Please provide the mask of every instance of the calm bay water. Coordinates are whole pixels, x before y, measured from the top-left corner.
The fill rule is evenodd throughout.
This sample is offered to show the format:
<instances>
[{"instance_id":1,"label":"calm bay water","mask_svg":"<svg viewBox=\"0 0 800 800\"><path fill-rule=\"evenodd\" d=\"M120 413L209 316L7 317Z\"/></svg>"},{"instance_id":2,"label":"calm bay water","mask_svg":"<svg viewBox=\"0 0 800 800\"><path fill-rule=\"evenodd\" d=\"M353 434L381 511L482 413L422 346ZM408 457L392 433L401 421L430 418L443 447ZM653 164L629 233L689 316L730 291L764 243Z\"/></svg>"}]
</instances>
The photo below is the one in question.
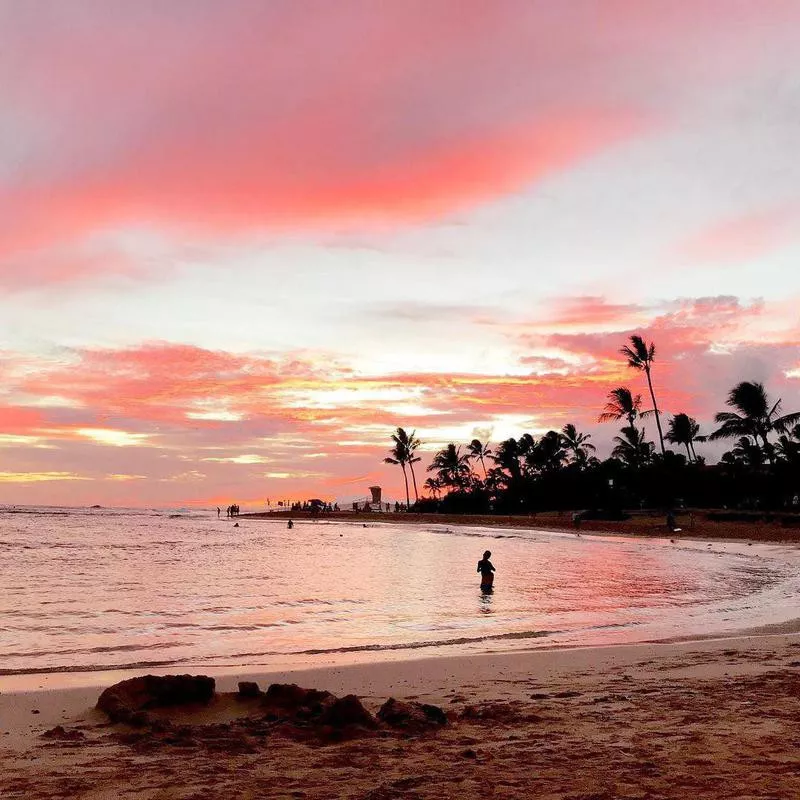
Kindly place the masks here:
<instances>
[{"instance_id":1,"label":"calm bay water","mask_svg":"<svg viewBox=\"0 0 800 800\"><path fill-rule=\"evenodd\" d=\"M641 641L684 635L719 634L795 618L800 587L800 551L791 547L579 536L531 531L396 525L298 522L291 531L283 523L241 519L239 528L215 515L136 511L40 509L24 513L0 513L0 674L168 666L289 666L549 646ZM481 596L475 564L487 548L497 569L495 593Z\"/></svg>"}]
</instances>

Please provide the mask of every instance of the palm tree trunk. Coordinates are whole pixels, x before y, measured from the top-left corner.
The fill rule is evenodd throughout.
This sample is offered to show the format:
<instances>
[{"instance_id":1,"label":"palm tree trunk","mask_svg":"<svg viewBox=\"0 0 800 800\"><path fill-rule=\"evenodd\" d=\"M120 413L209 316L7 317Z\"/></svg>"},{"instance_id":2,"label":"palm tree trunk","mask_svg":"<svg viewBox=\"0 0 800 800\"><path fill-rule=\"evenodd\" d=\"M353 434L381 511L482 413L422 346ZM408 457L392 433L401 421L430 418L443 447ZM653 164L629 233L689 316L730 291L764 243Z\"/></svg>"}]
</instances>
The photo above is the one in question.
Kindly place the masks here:
<instances>
[{"instance_id":1,"label":"palm tree trunk","mask_svg":"<svg viewBox=\"0 0 800 800\"><path fill-rule=\"evenodd\" d=\"M649 368L645 370L649 389L653 405L659 437L662 456L665 455L665 450L659 410L658 410L651 379L650 369Z\"/></svg>"},{"instance_id":2,"label":"palm tree trunk","mask_svg":"<svg viewBox=\"0 0 800 800\"><path fill-rule=\"evenodd\" d=\"M691 463L693 459L692 457L692 453L690 447L690 443L688 440L685 444L687 450L687 454L689 463Z\"/></svg>"},{"instance_id":3,"label":"palm tree trunk","mask_svg":"<svg viewBox=\"0 0 800 800\"><path fill-rule=\"evenodd\" d=\"M407 498L407 511L410 506L409 488L407 474L405 464L401 463L402 468L404 477L406 494Z\"/></svg>"},{"instance_id":4,"label":"palm tree trunk","mask_svg":"<svg viewBox=\"0 0 800 800\"><path fill-rule=\"evenodd\" d=\"M693 441L690 440L689 445L690 443L692 455L694 460L696 461L697 459L696 453L694 448Z\"/></svg>"},{"instance_id":5,"label":"palm tree trunk","mask_svg":"<svg viewBox=\"0 0 800 800\"><path fill-rule=\"evenodd\" d=\"M414 470L412 462L409 462L409 465L411 472L413 482L413 486L415 494L415 503L419 500L417 487Z\"/></svg>"},{"instance_id":6,"label":"palm tree trunk","mask_svg":"<svg viewBox=\"0 0 800 800\"><path fill-rule=\"evenodd\" d=\"M484 477L485 481L488 478L488 474L485 467L484 458L481 454L480 459L484 473Z\"/></svg>"}]
</instances>

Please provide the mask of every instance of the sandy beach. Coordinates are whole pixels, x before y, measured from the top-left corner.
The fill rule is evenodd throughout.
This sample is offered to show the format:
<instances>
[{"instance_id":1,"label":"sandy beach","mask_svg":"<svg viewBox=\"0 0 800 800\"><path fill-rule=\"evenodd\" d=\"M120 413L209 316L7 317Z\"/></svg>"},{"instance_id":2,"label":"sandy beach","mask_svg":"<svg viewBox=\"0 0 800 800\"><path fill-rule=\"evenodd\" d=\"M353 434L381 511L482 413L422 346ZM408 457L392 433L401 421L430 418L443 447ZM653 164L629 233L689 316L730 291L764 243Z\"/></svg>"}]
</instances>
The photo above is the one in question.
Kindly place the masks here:
<instances>
[{"instance_id":1,"label":"sandy beach","mask_svg":"<svg viewBox=\"0 0 800 800\"><path fill-rule=\"evenodd\" d=\"M316 515L309 512L274 512L242 514L238 519L254 519L285 523L290 518L294 520L307 519L369 523L419 524L534 529L569 532L586 532L614 536L634 536L765 542L800 542L800 515L775 515L776 517L753 515L752 519L715 519L706 511L678 513L675 518L680 531L670 532L666 527L664 514L638 512L629 519L620 521L582 520L578 529L573 524L571 512L551 511L522 516L385 512L359 513L344 511ZM789 520L789 526L783 522L784 518Z\"/></svg>"},{"instance_id":2,"label":"sandy beach","mask_svg":"<svg viewBox=\"0 0 800 800\"><path fill-rule=\"evenodd\" d=\"M8 693L6 685L0 695L0 795L4 798L133 798L144 799L259 798L419 798L482 797L608 800L615 798L758 797L787 798L800 796L800 773L797 768L798 726L800 719L800 635L781 634L713 640L454 657L254 675L217 675L217 695L208 706L159 712L170 726L139 729L109 722L94 705L102 689L120 678L108 675L88 677L98 686ZM434 704L446 711L448 722L434 730L408 731L378 728L329 739L293 735L259 720L264 715L257 701L245 702L234 695L239 680L256 680L263 689L275 681L359 696L373 714L388 697Z\"/></svg>"}]
</instances>

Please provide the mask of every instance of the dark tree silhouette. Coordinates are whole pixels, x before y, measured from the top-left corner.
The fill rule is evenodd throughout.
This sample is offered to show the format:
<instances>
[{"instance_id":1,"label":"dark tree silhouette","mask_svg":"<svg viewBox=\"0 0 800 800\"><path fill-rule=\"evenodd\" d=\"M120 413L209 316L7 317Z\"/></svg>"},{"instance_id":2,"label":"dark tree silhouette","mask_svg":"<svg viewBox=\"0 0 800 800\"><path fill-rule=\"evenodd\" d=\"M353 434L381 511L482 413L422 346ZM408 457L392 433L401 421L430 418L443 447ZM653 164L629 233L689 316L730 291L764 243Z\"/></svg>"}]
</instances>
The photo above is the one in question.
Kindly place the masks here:
<instances>
[{"instance_id":1,"label":"dark tree silhouette","mask_svg":"<svg viewBox=\"0 0 800 800\"><path fill-rule=\"evenodd\" d=\"M620 352L628 359L628 366L637 370L645 372L653 406L659 438L661 453L665 454L664 439L660 419L660 415L655 396L652 381L651 370L656 351L653 343L647 344L640 335L632 335L629 340L631 344L621 347Z\"/></svg>"},{"instance_id":2,"label":"dark tree silhouette","mask_svg":"<svg viewBox=\"0 0 800 800\"><path fill-rule=\"evenodd\" d=\"M677 413L670 421L669 426L664 438L670 443L682 445L686 447L687 454L689 462L696 461L697 457L694 448L694 441L704 442L707 437L699 435L700 427L696 420L683 413Z\"/></svg>"},{"instance_id":3,"label":"dark tree silhouette","mask_svg":"<svg viewBox=\"0 0 800 800\"><path fill-rule=\"evenodd\" d=\"M618 421L626 418L630 427L634 426L637 418L648 416L651 412L641 410L641 395L633 395L628 387L617 387L609 392L606 404L597 421L601 422Z\"/></svg>"},{"instance_id":4,"label":"dark tree silhouette","mask_svg":"<svg viewBox=\"0 0 800 800\"><path fill-rule=\"evenodd\" d=\"M385 463L401 466L403 474L407 500L407 508L410 508L410 500L408 478L406 466L409 462L410 457L408 447L409 438L406 432L403 428L398 427L391 438L395 445L390 450L390 456L383 459Z\"/></svg>"},{"instance_id":5,"label":"dark tree silhouette","mask_svg":"<svg viewBox=\"0 0 800 800\"><path fill-rule=\"evenodd\" d=\"M436 453L431 464L427 467L428 471L435 471L439 480L443 485L462 490L468 485L471 473L469 464L470 458L469 453L461 454L461 448L451 443Z\"/></svg>"},{"instance_id":6,"label":"dark tree silhouette","mask_svg":"<svg viewBox=\"0 0 800 800\"><path fill-rule=\"evenodd\" d=\"M640 430L632 426L626 426L621 429L621 436L614 437L615 446L612 451L612 456L620 460L631 468L637 469L647 464L652 460L654 445L645 439L645 429Z\"/></svg>"},{"instance_id":7,"label":"dark tree silhouette","mask_svg":"<svg viewBox=\"0 0 800 800\"><path fill-rule=\"evenodd\" d=\"M566 424L562 429L561 434L563 445L572 455L572 463L579 465L582 468L587 465L589 458L589 453L597 451L595 446L588 441L592 436L589 434L578 433L574 424Z\"/></svg>"},{"instance_id":8,"label":"dark tree silhouette","mask_svg":"<svg viewBox=\"0 0 800 800\"><path fill-rule=\"evenodd\" d=\"M781 400L779 399L774 403L769 399L763 384L756 382L741 382L730 390L726 404L735 410L719 412L714 417L719 426L710 436L712 440L749 436L762 444L766 457L773 463L775 458L774 449L768 438L771 432L785 433L794 425L800 423L800 411L780 416Z\"/></svg>"},{"instance_id":9,"label":"dark tree silhouette","mask_svg":"<svg viewBox=\"0 0 800 800\"><path fill-rule=\"evenodd\" d=\"M484 459L492 456L492 452L489 446L489 443L483 444L476 438L474 438L467 447L470 458L480 461L484 475L485 480L488 476Z\"/></svg>"}]
</instances>

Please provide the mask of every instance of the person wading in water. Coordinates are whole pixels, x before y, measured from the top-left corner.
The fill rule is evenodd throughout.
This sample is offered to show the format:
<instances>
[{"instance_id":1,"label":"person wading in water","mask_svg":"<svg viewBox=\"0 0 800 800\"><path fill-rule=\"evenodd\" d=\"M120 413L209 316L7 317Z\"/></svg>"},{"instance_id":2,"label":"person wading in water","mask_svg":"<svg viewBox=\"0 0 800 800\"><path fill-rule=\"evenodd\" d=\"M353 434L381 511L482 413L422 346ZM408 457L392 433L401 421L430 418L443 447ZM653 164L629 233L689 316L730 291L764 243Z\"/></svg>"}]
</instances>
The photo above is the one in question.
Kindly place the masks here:
<instances>
[{"instance_id":1,"label":"person wading in water","mask_svg":"<svg viewBox=\"0 0 800 800\"><path fill-rule=\"evenodd\" d=\"M495 568L490 562L491 552L487 550L484 552L482 561L478 561L477 570L481 575L481 582L480 587L483 592L490 592L493 588L493 584Z\"/></svg>"}]
</instances>

